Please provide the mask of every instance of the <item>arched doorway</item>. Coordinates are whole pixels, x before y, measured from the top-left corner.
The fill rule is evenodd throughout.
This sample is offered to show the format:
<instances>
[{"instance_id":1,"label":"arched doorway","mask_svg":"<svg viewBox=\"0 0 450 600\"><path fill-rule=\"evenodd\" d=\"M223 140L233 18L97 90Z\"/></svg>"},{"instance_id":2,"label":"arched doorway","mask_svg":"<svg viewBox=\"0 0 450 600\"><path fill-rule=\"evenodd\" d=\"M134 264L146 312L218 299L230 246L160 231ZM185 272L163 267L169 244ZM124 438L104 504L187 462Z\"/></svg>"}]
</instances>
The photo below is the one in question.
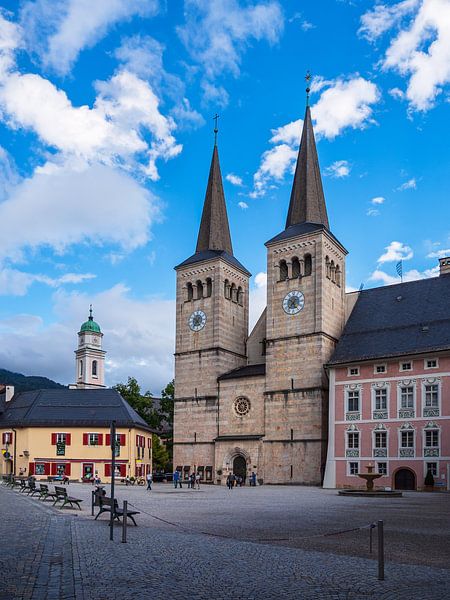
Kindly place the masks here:
<instances>
[{"instance_id":1,"label":"arched doorway","mask_svg":"<svg viewBox=\"0 0 450 600\"><path fill-rule=\"evenodd\" d=\"M408 468L402 468L396 471L394 479L394 488L397 490L416 490L416 477L415 472Z\"/></svg>"},{"instance_id":2,"label":"arched doorway","mask_svg":"<svg viewBox=\"0 0 450 600\"><path fill-rule=\"evenodd\" d=\"M245 483L247 471L246 464L246 460L243 455L238 455L234 458L233 463L233 473L234 475L242 477L243 482Z\"/></svg>"}]
</instances>

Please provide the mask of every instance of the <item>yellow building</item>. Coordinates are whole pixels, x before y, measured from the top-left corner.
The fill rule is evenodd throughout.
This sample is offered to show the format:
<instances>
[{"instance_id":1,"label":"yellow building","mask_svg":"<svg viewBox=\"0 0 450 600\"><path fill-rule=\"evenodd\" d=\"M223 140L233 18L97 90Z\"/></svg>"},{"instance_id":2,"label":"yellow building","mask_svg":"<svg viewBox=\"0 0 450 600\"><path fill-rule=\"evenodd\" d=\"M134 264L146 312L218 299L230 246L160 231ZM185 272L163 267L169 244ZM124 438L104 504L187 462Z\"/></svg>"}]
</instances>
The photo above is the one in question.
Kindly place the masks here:
<instances>
[{"instance_id":1,"label":"yellow building","mask_svg":"<svg viewBox=\"0 0 450 600\"><path fill-rule=\"evenodd\" d=\"M82 324L78 336L78 347L75 352L76 368L76 383L67 389L48 389L14 393L14 386L0 386L0 438L1 444L0 475L33 475L38 479L45 479L50 476L65 475L74 480L88 480L97 475L103 481L110 481L112 454L110 440L110 427L113 420L116 424L115 462L117 478L146 476L152 469L152 430L147 424L114 389L106 388L104 384L104 368L105 352L102 348L103 335L98 324L93 319L91 306L89 319Z\"/></svg>"}]
</instances>

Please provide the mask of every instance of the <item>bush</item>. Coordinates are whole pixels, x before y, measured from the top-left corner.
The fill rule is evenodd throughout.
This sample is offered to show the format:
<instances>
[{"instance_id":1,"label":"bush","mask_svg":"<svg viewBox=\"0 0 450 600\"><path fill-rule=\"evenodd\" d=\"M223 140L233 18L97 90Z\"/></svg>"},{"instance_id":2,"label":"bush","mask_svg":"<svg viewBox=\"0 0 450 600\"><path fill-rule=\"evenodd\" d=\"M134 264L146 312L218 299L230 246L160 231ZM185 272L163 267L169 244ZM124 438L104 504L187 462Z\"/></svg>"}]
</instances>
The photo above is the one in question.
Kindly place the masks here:
<instances>
[{"instance_id":1,"label":"bush","mask_svg":"<svg viewBox=\"0 0 450 600\"><path fill-rule=\"evenodd\" d=\"M426 476L425 478L425 482L424 482L426 487L433 487L434 485L434 478L431 472L432 471L428 471Z\"/></svg>"}]
</instances>

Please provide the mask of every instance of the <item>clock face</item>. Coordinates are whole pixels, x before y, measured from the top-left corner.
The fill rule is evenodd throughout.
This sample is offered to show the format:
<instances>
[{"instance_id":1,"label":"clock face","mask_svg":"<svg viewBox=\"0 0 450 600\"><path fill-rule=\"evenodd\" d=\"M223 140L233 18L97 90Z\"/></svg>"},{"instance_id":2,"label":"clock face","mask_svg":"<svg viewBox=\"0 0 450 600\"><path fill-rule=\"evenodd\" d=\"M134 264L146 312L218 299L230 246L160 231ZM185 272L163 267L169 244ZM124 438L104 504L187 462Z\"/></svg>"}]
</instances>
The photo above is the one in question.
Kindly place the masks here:
<instances>
[{"instance_id":1,"label":"clock face","mask_svg":"<svg viewBox=\"0 0 450 600\"><path fill-rule=\"evenodd\" d=\"M286 313L290 315L294 315L299 313L304 307L305 301L303 293L297 290L293 290L287 294L283 300L283 308Z\"/></svg>"},{"instance_id":2,"label":"clock face","mask_svg":"<svg viewBox=\"0 0 450 600\"><path fill-rule=\"evenodd\" d=\"M205 327L206 321L206 315L202 310L197 310L191 314L188 321L190 329L195 332L199 331Z\"/></svg>"},{"instance_id":3,"label":"clock face","mask_svg":"<svg viewBox=\"0 0 450 600\"><path fill-rule=\"evenodd\" d=\"M93 338L93 343L94 345L98 345L99 343L99 339L96 337Z\"/></svg>"}]
</instances>

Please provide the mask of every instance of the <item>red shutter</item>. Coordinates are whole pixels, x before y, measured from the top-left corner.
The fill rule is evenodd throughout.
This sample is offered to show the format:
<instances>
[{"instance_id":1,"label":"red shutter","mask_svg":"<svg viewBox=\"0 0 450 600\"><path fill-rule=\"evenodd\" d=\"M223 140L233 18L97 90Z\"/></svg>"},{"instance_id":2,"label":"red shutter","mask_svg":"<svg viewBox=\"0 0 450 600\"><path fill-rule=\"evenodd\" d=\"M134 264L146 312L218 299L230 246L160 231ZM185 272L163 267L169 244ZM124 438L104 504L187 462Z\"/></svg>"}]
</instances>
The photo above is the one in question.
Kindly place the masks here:
<instances>
[{"instance_id":1,"label":"red shutter","mask_svg":"<svg viewBox=\"0 0 450 600\"><path fill-rule=\"evenodd\" d=\"M34 475L35 471L35 464L34 462L30 462L29 465L29 476Z\"/></svg>"},{"instance_id":2,"label":"red shutter","mask_svg":"<svg viewBox=\"0 0 450 600\"><path fill-rule=\"evenodd\" d=\"M70 463L66 463L65 468L65 475L70 476L71 474L71 465Z\"/></svg>"},{"instance_id":3,"label":"red shutter","mask_svg":"<svg viewBox=\"0 0 450 600\"><path fill-rule=\"evenodd\" d=\"M88 445L88 435L87 433L83 433L83 445Z\"/></svg>"},{"instance_id":4,"label":"red shutter","mask_svg":"<svg viewBox=\"0 0 450 600\"><path fill-rule=\"evenodd\" d=\"M110 477L111 475L111 464L106 463L105 466L105 475L106 477Z\"/></svg>"},{"instance_id":5,"label":"red shutter","mask_svg":"<svg viewBox=\"0 0 450 600\"><path fill-rule=\"evenodd\" d=\"M121 477L126 477L126 466L125 464L122 464L118 465L120 472Z\"/></svg>"},{"instance_id":6,"label":"red shutter","mask_svg":"<svg viewBox=\"0 0 450 600\"><path fill-rule=\"evenodd\" d=\"M66 445L71 445L71 435L70 433L66 433Z\"/></svg>"},{"instance_id":7,"label":"red shutter","mask_svg":"<svg viewBox=\"0 0 450 600\"><path fill-rule=\"evenodd\" d=\"M50 463L44 463L44 475L50 475Z\"/></svg>"},{"instance_id":8,"label":"red shutter","mask_svg":"<svg viewBox=\"0 0 450 600\"><path fill-rule=\"evenodd\" d=\"M110 434L106 434L106 442L105 442L107 446L110 446L111 444L111 438Z\"/></svg>"},{"instance_id":9,"label":"red shutter","mask_svg":"<svg viewBox=\"0 0 450 600\"><path fill-rule=\"evenodd\" d=\"M51 475L57 475L57 464L55 463L51 463Z\"/></svg>"},{"instance_id":10,"label":"red shutter","mask_svg":"<svg viewBox=\"0 0 450 600\"><path fill-rule=\"evenodd\" d=\"M52 433L51 436L51 443L52 445L56 445L57 441L57 435L56 433Z\"/></svg>"},{"instance_id":11,"label":"red shutter","mask_svg":"<svg viewBox=\"0 0 450 600\"><path fill-rule=\"evenodd\" d=\"M98 445L103 445L103 434L98 434Z\"/></svg>"},{"instance_id":12,"label":"red shutter","mask_svg":"<svg viewBox=\"0 0 450 600\"><path fill-rule=\"evenodd\" d=\"M138 448L139 444L139 435L136 435L136 445Z\"/></svg>"},{"instance_id":13,"label":"red shutter","mask_svg":"<svg viewBox=\"0 0 450 600\"><path fill-rule=\"evenodd\" d=\"M125 434L119 434L120 436L120 443L121 447L125 446L126 444L126 438Z\"/></svg>"}]
</instances>

